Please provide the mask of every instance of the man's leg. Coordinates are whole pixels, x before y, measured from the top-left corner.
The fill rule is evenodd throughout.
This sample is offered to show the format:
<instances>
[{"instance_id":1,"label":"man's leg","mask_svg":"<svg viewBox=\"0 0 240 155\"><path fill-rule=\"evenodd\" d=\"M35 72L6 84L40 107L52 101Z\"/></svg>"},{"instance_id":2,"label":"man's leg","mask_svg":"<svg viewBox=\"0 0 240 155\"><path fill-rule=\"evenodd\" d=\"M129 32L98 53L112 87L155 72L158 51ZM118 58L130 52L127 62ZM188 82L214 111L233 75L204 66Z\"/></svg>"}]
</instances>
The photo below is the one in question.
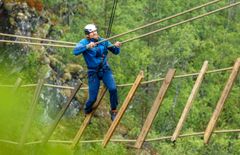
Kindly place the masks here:
<instances>
[{"instance_id":1,"label":"man's leg","mask_svg":"<svg viewBox=\"0 0 240 155\"><path fill-rule=\"evenodd\" d=\"M117 109L118 101L117 89L116 86L115 81L112 74L111 70L107 70L106 72L105 70L103 77L103 81L108 90L109 90L110 96L111 110L115 110Z\"/></svg>"},{"instance_id":2,"label":"man's leg","mask_svg":"<svg viewBox=\"0 0 240 155\"><path fill-rule=\"evenodd\" d=\"M84 110L85 114L88 114L92 112L92 107L95 102L97 98L98 92L99 91L100 81L96 75L96 74L89 76L88 79L88 87L89 85L88 94L89 96L87 102L86 102Z\"/></svg>"},{"instance_id":3,"label":"man's leg","mask_svg":"<svg viewBox=\"0 0 240 155\"><path fill-rule=\"evenodd\" d=\"M117 90L114 78L113 77L111 70L107 70L106 72L105 70L103 77L103 81L106 87L108 88L110 95L111 111L110 109L111 120L113 121L115 118L117 114L117 110L118 100Z\"/></svg>"}]
</instances>

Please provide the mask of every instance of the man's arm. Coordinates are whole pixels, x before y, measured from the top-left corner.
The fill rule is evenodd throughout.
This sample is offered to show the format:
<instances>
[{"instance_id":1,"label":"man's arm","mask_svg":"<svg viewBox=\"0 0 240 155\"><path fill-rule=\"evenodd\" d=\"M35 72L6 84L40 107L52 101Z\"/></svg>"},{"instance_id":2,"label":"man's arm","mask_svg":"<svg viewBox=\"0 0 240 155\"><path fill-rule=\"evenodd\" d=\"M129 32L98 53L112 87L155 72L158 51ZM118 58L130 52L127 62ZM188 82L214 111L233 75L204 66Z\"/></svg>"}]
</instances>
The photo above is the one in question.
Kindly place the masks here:
<instances>
[{"instance_id":1,"label":"man's arm","mask_svg":"<svg viewBox=\"0 0 240 155\"><path fill-rule=\"evenodd\" d=\"M79 55L85 51L87 50L86 46L82 40L75 46L75 48L73 50L73 54L75 55Z\"/></svg>"},{"instance_id":2,"label":"man's arm","mask_svg":"<svg viewBox=\"0 0 240 155\"><path fill-rule=\"evenodd\" d=\"M73 50L73 54L76 55L82 54L84 52L89 49L94 48L92 47L96 46L96 44L92 42L90 43L89 43L84 39L82 39L75 47Z\"/></svg>"},{"instance_id":3,"label":"man's arm","mask_svg":"<svg viewBox=\"0 0 240 155\"><path fill-rule=\"evenodd\" d=\"M113 44L115 45L111 44L108 40L108 47L110 48L108 48L112 53L117 55L118 53L119 55L120 51L121 42L117 42Z\"/></svg>"},{"instance_id":4,"label":"man's arm","mask_svg":"<svg viewBox=\"0 0 240 155\"><path fill-rule=\"evenodd\" d=\"M74 56L75 55L78 55L89 49L90 49L96 46L97 45L93 42L90 42L88 45L87 42L83 40L81 40L76 46L73 51Z\"/></svg>"}]
</instances>

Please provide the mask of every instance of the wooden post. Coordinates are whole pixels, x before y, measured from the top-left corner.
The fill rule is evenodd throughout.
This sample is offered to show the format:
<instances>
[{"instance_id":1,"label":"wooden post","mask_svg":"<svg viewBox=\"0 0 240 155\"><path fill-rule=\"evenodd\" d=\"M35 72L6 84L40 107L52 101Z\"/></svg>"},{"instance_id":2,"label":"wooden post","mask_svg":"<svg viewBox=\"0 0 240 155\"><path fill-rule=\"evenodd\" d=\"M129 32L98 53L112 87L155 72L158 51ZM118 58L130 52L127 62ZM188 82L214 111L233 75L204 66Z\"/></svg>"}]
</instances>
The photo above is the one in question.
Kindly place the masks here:
<instances>
[{"instance_id":1,"label":"wooden post","mask_svg":"<svg viewBox=\"0 0 240 155\"><path fill-rule=\"evenodd\" d=\"M116 117L112 123L109 129L104 138L103 143L102 142L103 147L107 147L106 146L110 139L112 135L120 121L123 116L123 115L127 108L135 93L137 89L140 84L140 83L144 76L143 73L143 71L141 71L137 77L127 96L125 99L125 100L122 105Z\"/></svg>"},{"instance_id":2,"label":"wooden post","mask_svg":"<svg viewBox=\"0 0 240 155\"><path fill-rule=\"evenodd\" d=\"M56 117L56 118L50 127L49 131L47 133L43 139L42 143L45 144L46 144L54 131L61 119L69 106L71 102L75 96L76 94L83 84L81 81L75 88L71 94L71 96L69 98L67 102L62 108Z\"/></svg>"},{"instance_id":3,"label":"wooden post","mask_svg":"<svg viewBox=\"0 0 240 155\"><path fill-rule=\"evenodd\" d=\"M21 134L20 144L19 142L20 147L22 147L25 141L25 140L27 137L28 132L31 125L31 123L33 119L34 112L36 108L37 102L42 88L44 81L43 79L39 79L37 87L36 87L33 99L31 103L31 108L30 106L29 113L27 119L27 120L24 126L22 136Z\"/></svg>"},{"instance_id":4,"label":"wooden post","mask_svg":"<svg viewBox=\"0 0 240 155\"><path fill-rule=\"evenodd\" d=\"M161 104L168 88L173 78L175 73L175 69L169 69L164 81L154 102L153 106L152 106L150 111L145 122L141 131L140 135L139 135L134 147L138 148L139 149L141 148L144 141L150 129L154 119L155 118Z\"/></svg>"},{"instance_id":5,"label":"wooden post","mask_svg":"<svg viewBox=\"0 0 240 155\"><path fill-rule=\"evenodd\" d=\"M194 86L188 99L184 109L178 123L173 135L171 139L171 141L176 141L176 140L179 135L184 123L191 108L194 100L198 92L198 91L203 79L208 67L208 61L205 61L203 65L196 81Z\"/></svg>"},{"instance_id":6,"label":"wooden post","mask_svg":"<svg viewBox=\"0 0 240 155\"><path fill-rule=\"evenodd\" d=\"M223 108L225 100L226 100L232 88L234 82L238 74L240 66L240 58L238 58L233 67L233 69L226 84L224 89L218 102L214 112L209 122L204 134L204 142L206 145L209 141L213 131L216 125L216 123Z\"/></svg>"},{"instance_id":7,"label":"wooden post","mask_svg":"<svg viewBox=\"0 0 240 155\"><path fill-rule=\"evenodd\" d=\"M95 104L94 103L94 108L92 112L90 114L86 115L86 116L83 123L82 124L78 132L74 138L73 142L72 143L71 148L74 149L78 143L83 133L90 121L94 113L100 104L107 90L108 89L104 86L101 91Z\"/></svg>"},{"instance_id":8,"label":"wooden post","mask_svg":"<svg viewBox=\"0 0 240 155\"><path fill-rule=\"evenodd\" d=\"M21 86L22 80L23 79L19 78L15 81L17 82L14 84L13 93L16 93L20 86Z\"/></svg>"}]
</instances>

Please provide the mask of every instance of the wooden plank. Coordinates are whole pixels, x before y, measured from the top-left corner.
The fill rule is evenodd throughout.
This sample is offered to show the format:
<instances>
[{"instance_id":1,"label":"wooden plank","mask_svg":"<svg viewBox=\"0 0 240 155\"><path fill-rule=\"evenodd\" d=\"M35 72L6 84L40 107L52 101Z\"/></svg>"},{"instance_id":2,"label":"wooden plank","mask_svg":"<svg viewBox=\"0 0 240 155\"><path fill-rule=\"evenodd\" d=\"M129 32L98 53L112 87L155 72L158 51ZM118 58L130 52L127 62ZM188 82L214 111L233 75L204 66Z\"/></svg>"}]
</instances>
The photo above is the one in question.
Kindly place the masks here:
<instances>
[{"instance_id":1,"label":"wooden plank","mask_svg":"<svg viewBox=\"0 0 240 155\"><path fill-rule=\"evenodd\" d=\"M240 58L238 58L233 67L233 69L226 84L224 89L218 102L214 112L209 122L204 134L204 142L206 145L209 141L211 137L213 131L216 125L216 123L223 108L225 102L231 90L235 80L239 72L240 64Z\"/></svg>"},{"instance_id":2,"label":"wooden plank","mask_svg":"<svg viewBox=\"0 0 240 155\"><path fill-rule=\"evenodd\" d=\"M106 86L104 86L101 91L96 102L95 102L93 111L90 114L86 115L86 116L83 123L82 123L80 128L78 132L74 138L72 144L71 143L71 148L74 149L78 143L83 133L90 121L94 113L100 104L107 90Z\"/></svg>"},{"instance_id":3,"label":"wooden plank","mask_svg":"<svg viewBox=\"0 0 240 155\"><path fill-rule=\"evenodd\" d=\"M31 103L31 107L30 107L28 116L25 124L23 128L23 132L20 139L20 144L19 142L20 147L22 147L24 143L31 125L33 118L33 117L36 107L39 96L44 83L44 80L43 79L39 79L38 82L38 84L35 90L34 96L32 101Z\"/></svg>"},{"instance_id":4,"label":"wooden plank","mask_svg":"<svg viewBox=\"0 0 240 155\"><path fill-rule=\"evenodd\" d=\"M129 92L122 105L116 117L112 123L109 129L104 138L103 143L102 142L103 147L107 147L106 146L114 132L121 119L133 97L144 76L143 73L143 71L141 71L137 77Z\"/></svg>"},{"instance_id":5,"label":"wooden plank","mask_svg":"<svg viewBox=\"0 0 240 155\"><path fill-rule=\"evenodd\" d=\"M79 89L80 89L83 84L82 82L79 82L77 86L75 88L71 94L71 96L69 97L67 102L62 108L56 117L56 118L50 127L47 133L43 139L42 142L44 144L46 144L54 131L61 119L69 106L71 102L77 93Z\"/></svg>"},{"instance_id":6,"label":"wooden plank","mask_svg":"<svg viewBox=\"0 0 240 155\"><path fill-rule=\"evenodd\" d=\"M19 77L16 81L15 85L14 83L13 93L16 93L18 90L22 83L22 79L20 78Z\"/></svg>"},{"instance_id":7,"label":"wooden plank","mask_svg":"<svg viewBox=\"0 0 240 155\"><path fill-rule=\"evenodd\" d=\"M208 67L208 61L205 61L198 76L193 88L189 97L186 104L181 116L178 123L173 135L171 139L172 142L176 141L176 140L179 135L184 123L191 108L194 100L198 92L203 79Z\"/></svg>"},{"instance_id":8,"label":"wooden plank","mask_svg":"<svg viewBox=\"0 0 240 155\"><path fill-rule=\"evenodd\" d=\"M139 150L142 146L143 142L144 142L147 135L150 129L154 119L156 116L162 102L169 86L173 78L175 73L175 69L169 69L164 81L163 82L158 94L149 113L141 131L140 135L139 135L134 147L138 148Z\"/></svg>"}]
</instances>

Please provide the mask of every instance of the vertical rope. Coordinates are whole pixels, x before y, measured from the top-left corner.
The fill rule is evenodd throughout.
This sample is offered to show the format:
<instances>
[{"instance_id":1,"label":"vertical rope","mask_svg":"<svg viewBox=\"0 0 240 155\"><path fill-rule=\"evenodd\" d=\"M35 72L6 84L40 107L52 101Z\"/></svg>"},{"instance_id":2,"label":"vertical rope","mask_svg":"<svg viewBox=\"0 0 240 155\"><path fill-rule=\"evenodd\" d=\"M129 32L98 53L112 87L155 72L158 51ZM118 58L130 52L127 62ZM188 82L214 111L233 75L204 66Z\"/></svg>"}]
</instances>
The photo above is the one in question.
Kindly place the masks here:
<instances>
[{"instance_id":1,"label":"vertical rope","mask_svg":"<svg viewBox=\"0 0 240 155\"><path fill-rule=\"evenodd\" d=\"M118 0L114 0L111 14L108 27L106 34L107 39L109 36L110 36L113 23L115 15L116 8L117 6Z\"/></svg>"}]
</instances>

